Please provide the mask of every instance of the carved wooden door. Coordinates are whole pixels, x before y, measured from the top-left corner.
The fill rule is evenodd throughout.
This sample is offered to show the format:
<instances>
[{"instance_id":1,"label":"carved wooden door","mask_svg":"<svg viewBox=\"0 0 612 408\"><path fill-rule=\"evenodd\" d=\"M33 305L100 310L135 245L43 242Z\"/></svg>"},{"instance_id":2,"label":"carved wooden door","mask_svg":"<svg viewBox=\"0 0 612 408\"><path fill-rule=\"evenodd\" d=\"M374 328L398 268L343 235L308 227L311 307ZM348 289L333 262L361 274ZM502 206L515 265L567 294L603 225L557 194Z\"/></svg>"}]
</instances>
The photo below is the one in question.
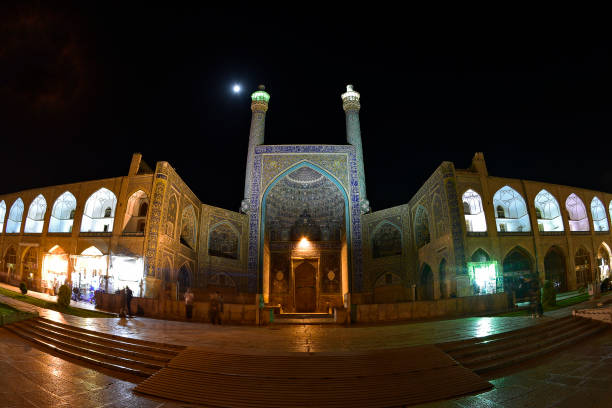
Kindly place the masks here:
<instances>
[{"instance_id":1,"label":"carved wooden door","mask_svg":"<svg viewBox=\"0 0 612 408\"><path fill-rule=\"evenodd\" d=\"M306 261L297 266L294 271L295 275L295 298L296 312L316 312L316 267L309 262Z\"/></svg>"}]
</instances>

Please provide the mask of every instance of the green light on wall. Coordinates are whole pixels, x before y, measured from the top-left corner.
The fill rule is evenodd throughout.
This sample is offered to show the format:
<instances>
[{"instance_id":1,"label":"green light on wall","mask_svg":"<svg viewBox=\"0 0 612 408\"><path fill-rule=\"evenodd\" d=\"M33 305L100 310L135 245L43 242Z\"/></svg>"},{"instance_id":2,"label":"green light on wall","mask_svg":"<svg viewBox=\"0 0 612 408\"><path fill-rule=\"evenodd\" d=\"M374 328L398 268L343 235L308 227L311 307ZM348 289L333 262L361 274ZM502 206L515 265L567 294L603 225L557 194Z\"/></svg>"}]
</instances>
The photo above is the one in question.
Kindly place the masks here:
<instances>
[{"instance_id":1,"label":"green light on wall","mask_svg":"<svg viewBox=\"0 0 612 408\"><path fill-rule=\"evenodd\" d=\"M503 292L503 274L500 272L496 261L487 261L485 262L469 262L467 263L470 282L474 288L476 294L489 294Z\"/></svg>"},{"instance_id":2,"label":"green light on wall","mask_svg":"<svg viewBox=\"0 0 612 408\"><path fill-rule=\"evenodd\" d=\"M267 92L259 90L255 92L251 95L252 101L263 101L268 102L270 98L270 96Z\"/></svg>"}]
</instances>

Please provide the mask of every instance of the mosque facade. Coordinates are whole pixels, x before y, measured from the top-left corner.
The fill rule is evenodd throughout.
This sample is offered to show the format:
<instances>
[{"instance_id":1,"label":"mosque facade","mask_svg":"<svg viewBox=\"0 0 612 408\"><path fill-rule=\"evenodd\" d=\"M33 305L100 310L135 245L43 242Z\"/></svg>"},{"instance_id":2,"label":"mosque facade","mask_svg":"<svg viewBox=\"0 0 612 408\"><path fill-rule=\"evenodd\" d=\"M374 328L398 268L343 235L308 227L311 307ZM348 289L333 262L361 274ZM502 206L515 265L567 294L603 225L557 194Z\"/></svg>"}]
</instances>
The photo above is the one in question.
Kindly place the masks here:
<instances>
[{"instance_id":1,"label":"mosque facade","mask_svg":"<svg viewBox=\"0 0 612 408\"><path fill-rule=\"evenodd\" d=\"M228 303L264 303L292 313L322 312L359 305L428 302L433 305L444 300L510 293L520 278L533 277L552 282L559 293L586 287L610 276L610 221L612 194L541 182L489 176L483 154L476 153L469 169L457 169L452 162L442 162L407 204L372 212L366 193L363 148L359 121L360 95L349 85L341 97L346 119L347 144L341 145L265 145L265 119L271 97L262 87L252 94L252 114L243 199L238 212L203 204L168 162L159 162L151 169L136 152L126 176L29 190L0 195L0 281L15 284L25 282L31 289L53 293L61 283L70 282L86 297L96 290L111 292L129 285L137 296L156 299L180 299L188 286L204 299L212 291L222 292Z\"/></svg>"}]
</instances>

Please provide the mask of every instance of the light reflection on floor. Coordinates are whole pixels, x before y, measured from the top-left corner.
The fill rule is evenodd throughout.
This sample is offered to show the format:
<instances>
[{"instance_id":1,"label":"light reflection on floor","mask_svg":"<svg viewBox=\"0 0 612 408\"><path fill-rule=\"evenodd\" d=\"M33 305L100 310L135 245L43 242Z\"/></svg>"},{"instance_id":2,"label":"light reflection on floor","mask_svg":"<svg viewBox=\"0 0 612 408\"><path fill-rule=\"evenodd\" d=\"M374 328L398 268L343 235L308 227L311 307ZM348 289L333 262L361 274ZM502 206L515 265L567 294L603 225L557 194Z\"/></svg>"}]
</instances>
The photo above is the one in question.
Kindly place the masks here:
<instances>
[{"instance_id":1,"label":"light reflection on floor","mask_svg":"<svg viewBox=\"0 0 612 408\"><path fill-rule=\"evenodd\" d=\"M475 337L483 337L487 336L493 332L492 325L492 318L488 317L481 317L483 318L479 318L476 324L476 330Z\"/></svg>"}]
</instances>

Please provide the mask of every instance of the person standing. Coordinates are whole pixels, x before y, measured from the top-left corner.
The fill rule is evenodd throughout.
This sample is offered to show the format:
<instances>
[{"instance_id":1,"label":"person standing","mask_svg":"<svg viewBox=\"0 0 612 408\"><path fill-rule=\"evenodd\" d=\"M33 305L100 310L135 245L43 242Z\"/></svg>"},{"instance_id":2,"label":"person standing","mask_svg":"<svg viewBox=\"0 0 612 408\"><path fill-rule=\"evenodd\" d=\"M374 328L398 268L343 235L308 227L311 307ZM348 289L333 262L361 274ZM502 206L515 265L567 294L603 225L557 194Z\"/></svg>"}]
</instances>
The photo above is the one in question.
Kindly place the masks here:
<instances>
[{"instance_id":1,"label":"person standing","mask_svg":"<svg viewBox=\"0 0 612 408\"><path fill-rule=\"evenodd\" d=\"M223 295L218 292L215 293L217 293L218 303L219 304L218 309L217 321L220 326L222 323L222 319L224 310Z\"/></svg>"},{"instance_id":2,"label":"person standing","mask_svg":"<svg viewBox=\"0 0 612 408\"><path fill-rule=\"evenodd\" d=\"M190 288L187 288L185 295L185 302L186 318L191 320L192 316L194 298L194 295Z\"/></svg>"},{"instance_id":3,"label":"person standing","mask_svg":"<svg viewBox=\"0 0 612 408\"><path fill-rule=\"evenodd\" d=\"M209 318L212 324L216 324L218 318L219 310L219 301L217 297L217 293L213 293L215 294L211 294L211 298L209 306Z\"/></svg>"},{"instance_id":4,"label":"person standing","mask_svg":"<svg viewBox=\"0 0 612 408\"><path fill-rule=\"evenodd\" d=\"M123 319L124 318L126 317L126 296L125 289L123 289L119 291L120 302L120 306L119 317Z\"/></svg>"},{"instance_id":5,"label":"person standing","mask_svg":"<svg viewBox=\"0 0 612 408\"><path fill-rule=\"evenodd\" d=\"M133 297L133 293L129 286L126 286L126 294L127 312L129 317L132 317L131 306L131 302Z\"/></svg>"}]
</instances>

